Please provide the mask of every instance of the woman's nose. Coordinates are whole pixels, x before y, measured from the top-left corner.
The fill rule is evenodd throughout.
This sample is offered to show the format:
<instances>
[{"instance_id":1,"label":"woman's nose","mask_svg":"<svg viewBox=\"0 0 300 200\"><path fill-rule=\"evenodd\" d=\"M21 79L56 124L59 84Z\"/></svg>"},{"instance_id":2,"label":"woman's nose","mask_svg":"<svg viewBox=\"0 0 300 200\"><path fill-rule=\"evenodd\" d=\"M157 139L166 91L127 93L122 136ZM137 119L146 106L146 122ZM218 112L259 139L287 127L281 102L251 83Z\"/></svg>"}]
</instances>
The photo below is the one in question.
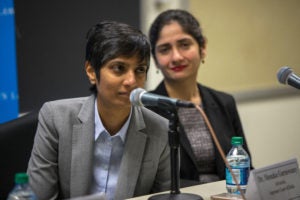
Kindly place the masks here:
<instances>
[{"instance_id":1,"label":"woman's nose","mask_svg":"<svg viewBox=\"0 0 300 200\"><path fill-rule=\"evenodd\" d=\"M124 83L126 85L132 85L136 84L136 77L134 72L130 71L126 74L126 75Z\"/></svg>"},{"instance_id":2,"label":"woman's nose","mask_svg":"<svg viewBox=\"0 0 300 200\"><path fill-rule=\"evenodd\" d=\"M173 47L172 54L172 61L175 62L180 61L184 58L183 57L180 51L178 50L180 49L174 48Z\"/></svg>"}]
</instances>

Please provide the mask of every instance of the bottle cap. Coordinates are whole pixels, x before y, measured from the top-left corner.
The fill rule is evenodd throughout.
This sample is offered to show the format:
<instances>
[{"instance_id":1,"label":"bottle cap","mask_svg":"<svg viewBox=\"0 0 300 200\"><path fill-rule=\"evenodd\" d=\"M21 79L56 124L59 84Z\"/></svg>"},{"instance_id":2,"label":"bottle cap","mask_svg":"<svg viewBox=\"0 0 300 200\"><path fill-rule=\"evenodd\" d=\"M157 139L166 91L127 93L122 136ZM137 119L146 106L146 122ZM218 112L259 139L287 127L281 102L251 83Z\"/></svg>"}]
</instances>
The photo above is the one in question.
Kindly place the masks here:
<instances>
[{"instance_id":1,"label":"bottle cap","mask_svg":"<svg viewBox=\"0 0 300 200\"><path fill-rule=\"evenodd\" d=\"M231 142L232 145L242 145L243 143L243 137L239 137L235 136L236 137L232 137Z\"/></svg>"},{"instance_id":2,"label":"bottle cap","mask_svg":"<svg viewBox=\"0 0 300 200\"><path fill-rule=\"evenodd\" d=\"M16 173L15 176L15 183L18 184L28 183L29 178L27 174L25 173Z\"/></svg>"}]
</instances>

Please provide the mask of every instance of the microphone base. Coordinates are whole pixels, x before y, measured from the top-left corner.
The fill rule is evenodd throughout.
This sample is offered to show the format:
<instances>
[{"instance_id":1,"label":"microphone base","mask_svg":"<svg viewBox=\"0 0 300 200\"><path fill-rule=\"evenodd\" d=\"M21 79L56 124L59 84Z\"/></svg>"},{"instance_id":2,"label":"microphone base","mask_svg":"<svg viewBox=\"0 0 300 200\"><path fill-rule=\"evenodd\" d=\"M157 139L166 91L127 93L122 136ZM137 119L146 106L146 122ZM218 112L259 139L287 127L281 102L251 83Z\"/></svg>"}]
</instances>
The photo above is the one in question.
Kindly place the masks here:
<instances>
[{"instance_id":1,"label":"microphone base","mask_svg":"<svg viewBox=\"0 0 300 200\"><path fill-rule=\"evenodd\" d=\"M193 194L184 193L181 193L177 194L163 194L155 195L151 196L148 200L203 200L203 198L201 196Z\"/></svg>"}]
</instances>

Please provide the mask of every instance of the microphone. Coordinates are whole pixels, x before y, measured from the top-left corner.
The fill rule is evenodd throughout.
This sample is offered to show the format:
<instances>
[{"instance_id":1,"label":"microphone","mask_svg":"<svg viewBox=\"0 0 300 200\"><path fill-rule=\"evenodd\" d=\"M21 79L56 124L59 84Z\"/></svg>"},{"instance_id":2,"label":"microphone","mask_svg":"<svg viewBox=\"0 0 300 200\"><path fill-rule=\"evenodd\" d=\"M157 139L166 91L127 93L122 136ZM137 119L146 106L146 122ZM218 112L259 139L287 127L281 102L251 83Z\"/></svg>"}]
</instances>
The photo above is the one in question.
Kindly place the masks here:
<instances>
[{"instance_id":1,"label":"microphone","mask_svg":"<svg viewBox=\"0 0 300 200\"><path fill-rule=\"evenodd\" d=\"M290 67L286 66L282 66L278 71L277 76L279 82L283 84L287 84L298 89L300 89L300 77L293 73L293 71Z\"/></svg>"},{"instance_id":2,"label":"microphone","mask_svg":"<svg viewBox=\"0 0 300 200\"><path fill-rule=\"evenodd\" d=\"M132 104L132 105L139 106L154 106L161 107L165 108L167 106L182 107L191 108L196 106L192 103L187 101L183 101L173 98L171 98L155 94L147 92L147 91L141 88L135 88L130 94L130 100Z\"/></svg>"}]
</instances>

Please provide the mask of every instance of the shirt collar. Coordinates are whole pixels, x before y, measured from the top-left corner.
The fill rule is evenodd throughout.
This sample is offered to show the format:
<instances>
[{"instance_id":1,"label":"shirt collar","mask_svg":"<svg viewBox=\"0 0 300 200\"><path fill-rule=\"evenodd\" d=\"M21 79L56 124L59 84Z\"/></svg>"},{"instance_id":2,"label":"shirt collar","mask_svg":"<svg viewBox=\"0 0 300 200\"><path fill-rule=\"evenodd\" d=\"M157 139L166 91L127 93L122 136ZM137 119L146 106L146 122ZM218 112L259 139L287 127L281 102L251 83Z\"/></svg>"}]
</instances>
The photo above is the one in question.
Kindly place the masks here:
<instances>
[{"instance_id":1,"label":"shirt collar","mask_svg":"<svg viewBox=\"0 0 300 200\"><path fill-rule=\"evenodd\" d=\"M97 98L96 97L94 109L95 118L94 124L95 122L95 142L101 133L102 134L105 130L105 132L109 133L104 127L98 112L97 102ZM128 118L122 127L117 133L116 135L110 137L115 137L120 136L123 143L125 140L126 135L129 125L129 124L131 117L132 113L132 109L131 108L130 114Z\"/></svg>"}]
</instances>

